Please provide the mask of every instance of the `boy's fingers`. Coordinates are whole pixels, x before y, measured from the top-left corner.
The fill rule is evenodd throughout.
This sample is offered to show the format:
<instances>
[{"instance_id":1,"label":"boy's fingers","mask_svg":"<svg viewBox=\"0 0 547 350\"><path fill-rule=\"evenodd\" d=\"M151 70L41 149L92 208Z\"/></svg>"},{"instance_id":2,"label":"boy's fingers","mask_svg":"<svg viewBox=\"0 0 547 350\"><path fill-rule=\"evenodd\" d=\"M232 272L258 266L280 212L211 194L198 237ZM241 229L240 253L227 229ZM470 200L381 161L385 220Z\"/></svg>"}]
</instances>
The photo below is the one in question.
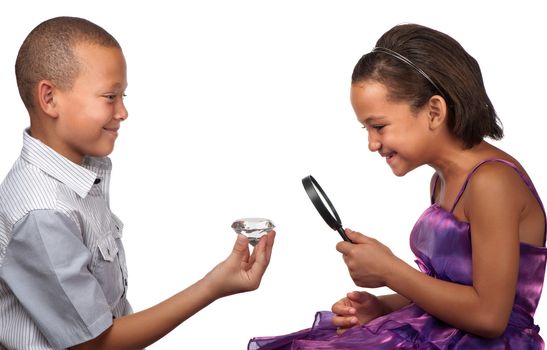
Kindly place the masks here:
<instances>
[{"instance_id":1,"label":"boy's fingers","mask_svg":"<svg viewBox=\"0 0 547 350\"><path fill-rule=\"evenodd\" d=\"M241 260L243 259L247 259L249 255L248 240L244 235L240 234L238 234L231 253L229 257L236 257Z\"/></svg>"},{"instance_id":2,"label":"boy's fingers","mask_svg":"<svg viewBox=\"0 0 547 350\"><path fill-rule=\"evenodd\" d=\"M242 234L238 234L237 237L233 250L236 252L242 252L246 250L247 249L248 239Z\"/></svg>"},{"instance_id":3,"label":"boy's fingers","mask_svg":"<svg viewBox=\"0 0 547 350\"><path fill-rule=\"evenodd\" d=\"M275 240L276 232L272 230L272 231L267 234L266 249L266 253L267 263L269 263L271 257L273 246Z\"/></svg>"},{"instance_id":4,"label":"boy's fingers","mask_svg":"<svg viewBox=\"0 0 547 350\"><path fill-rule=\"evenodd\" d=\"M251 272L256 273L263 274L267 267L268 266L272 249L273 240L275 233L272 236L272 231L266 235L261 238L259 242L254 248L252 255L254 259L253 263L251 267Z\"/></svg>"}]
</instances>

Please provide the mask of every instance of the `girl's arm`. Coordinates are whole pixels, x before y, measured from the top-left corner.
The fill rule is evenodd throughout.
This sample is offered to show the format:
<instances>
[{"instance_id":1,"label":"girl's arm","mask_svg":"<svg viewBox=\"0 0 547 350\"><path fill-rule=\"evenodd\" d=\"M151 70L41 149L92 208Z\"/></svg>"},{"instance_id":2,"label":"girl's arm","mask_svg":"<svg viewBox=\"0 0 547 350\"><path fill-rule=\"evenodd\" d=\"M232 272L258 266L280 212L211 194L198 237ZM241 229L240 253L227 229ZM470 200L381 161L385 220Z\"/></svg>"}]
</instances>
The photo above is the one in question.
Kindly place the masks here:
<instances>
[{"instance_id":1,"label":"girl's arm","mask_svg":"<svg viewBox=\"0 0 547 350\"><path fill-rule=\"evenodd\" d=\"M71 348L76 350L97 349L142 349L157 341L187 319L217 299L232 294L254 290L258 287L269 262L275 235L273 231L261 239L255 247L252 255L249 254L248 241L244 236L239 235L232 252L229 257L214 268L205 277L183 291L156 305L143 311L113 320L112 326L95 339Z\"/></svg>"},{"instance_id":2,"label":"girl's arm","mask_svg":"<svg viewBox=\"0 0 547 350\"><path fill-rule=\"evenodd\" d=\"M397 310L409 304L410 300L403 296L397 293L377 296L364 291L354 291L348 293L345 297L333 304L331 310L335 315L332 319L332 324L338 328L338 333L341 334L351 327L360 324L364 324L376 318ZM430 197L433 201L435 195L437 175L433 174L430 181Z\"/></svg>"},{"instance_id":3,"label":"girl's arm","mask_svg":"<svg viewBox=\"0 0 547 350\"><path fill-rule=\"evenodd\" d=\"M342 242L336 247L342 252L351 275L357 285L364 287L373 287L386 286L414 302L426 311L441 320L465 331L489 338L499 336L506 328L514 301L518 276L519 256L519 226L522 213L530 203L537 203L534 198L531 202L531 193L514 169L498 164L486 164L474 174L462 198L465 214L471 226L473 277L473 286L468 286L444 281L426 275L418 271L393 255L389 249L375 240L349 230L348 235L357 245Z\"/></svg>"},{"instance_id":4,"label":"girl's arm","mask_svg":"<svg viewBox=\"0 0 547 350\"><path fill-rule=\"evenodd\" d=\"M384 295L378 297L378 298L383 305L386 310L386 314L401 309L401 308L410 304L410 300L407 298L397 293L392 294Z\"/></svg>"}]
</instances>

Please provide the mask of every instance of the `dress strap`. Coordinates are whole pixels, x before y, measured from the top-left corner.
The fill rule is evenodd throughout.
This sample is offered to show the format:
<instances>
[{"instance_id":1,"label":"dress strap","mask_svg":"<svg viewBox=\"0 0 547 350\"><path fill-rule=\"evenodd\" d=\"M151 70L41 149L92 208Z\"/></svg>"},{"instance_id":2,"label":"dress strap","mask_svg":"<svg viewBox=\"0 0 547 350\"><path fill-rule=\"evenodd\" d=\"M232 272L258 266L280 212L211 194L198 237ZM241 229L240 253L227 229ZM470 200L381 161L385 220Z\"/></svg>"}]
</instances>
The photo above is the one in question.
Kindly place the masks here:
<instances>
[{"instance_id":1,"label":"dress strap","mask_svg":"<svg viewBox=\"0 0 547 350\"><path fill-rule=\"evenodd\" d=\"M468 175L457 196L450 211L452 213L459 202L467 186L469 181L474 173L477 171L480 166L486 163L495 161L504 163L514 168L518 172L520 176L524 178L523 174L522 174L518 168L517 166L512 163L502 159L493 158L491 159L486 159L480 162L476 165L475 166ZM538 198L536 194L536 198L540 199ZM526 181L525 182L528 184Z\"/></svg>"},{"instance_id":2,"label":"dress strap","mask_svg":"<svg viewBox=\"0 0 547 350\"><path fill-rule=\"evenodd\" d=\"M432 186L430 190L431 196L430 200L432 205L435 203L435 195L439 178L439 177L438 173L436 173L432 176L434 177L434 181Z\"/></svg>"},{"instance_id":3,"label":"dress strap","mask_svg":"<svg viewBox=\"0 0 547 350\"><path fill-rule=\"evenodd\" d=\"M540 205L542 209L546 223L544 239L544 247L547 239L547 215L545 209L541 200L530 178L526 175L513 163L503 159L491 158L482 161L475 166L468 175L458 194L450 211L452 213L462 196L472 175L477 171L480 166L488 162L498 162L506 164L512 167L518 173L525 183Z\"/></svg>"}]
</instances>

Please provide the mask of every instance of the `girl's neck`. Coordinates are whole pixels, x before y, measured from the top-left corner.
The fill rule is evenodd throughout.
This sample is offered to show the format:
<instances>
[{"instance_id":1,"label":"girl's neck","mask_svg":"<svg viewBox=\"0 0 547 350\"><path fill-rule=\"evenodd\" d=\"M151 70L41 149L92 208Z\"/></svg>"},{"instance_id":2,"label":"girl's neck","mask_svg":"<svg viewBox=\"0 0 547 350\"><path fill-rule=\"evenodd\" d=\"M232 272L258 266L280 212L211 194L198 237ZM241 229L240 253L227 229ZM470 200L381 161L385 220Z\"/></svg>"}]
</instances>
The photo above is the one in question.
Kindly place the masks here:
<instances>
[{"instance_id":1,"label":"girl's neck","mask_svg":"<svg viewBox=\"0 0 547 350\"><path fill-rule=\"evenodd\" d=\"M464 149L461 147L448 147L439 150L437 159L428 164L437 172L443 182L447 182L451 179L458 179L468 174L472 169L476 165L483 159L491 158L502 155L501 151L487 142L483 141L469 149Z\"/></svg>"}]
</instances>

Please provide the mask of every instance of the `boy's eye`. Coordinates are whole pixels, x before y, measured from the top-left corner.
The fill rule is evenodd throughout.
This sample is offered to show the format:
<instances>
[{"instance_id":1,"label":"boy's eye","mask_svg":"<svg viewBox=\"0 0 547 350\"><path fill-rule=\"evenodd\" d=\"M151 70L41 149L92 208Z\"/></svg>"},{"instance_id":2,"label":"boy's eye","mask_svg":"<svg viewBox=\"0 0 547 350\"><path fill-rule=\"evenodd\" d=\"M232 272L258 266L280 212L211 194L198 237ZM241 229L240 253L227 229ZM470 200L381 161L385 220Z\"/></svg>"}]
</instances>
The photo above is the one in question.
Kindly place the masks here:
<instances>
[{"instance_id":1,"label":"boy's eye","mask_svg":"<svg viewBox=\"0 0 547 350\"><path fill-rule=\"evenodd\" d=\"M126 97L126 94L124 93L120 94L107 94L102 96L107 99L110 102L114 102L119 95L122 99Z\"/></svg>"}]
</instances>

